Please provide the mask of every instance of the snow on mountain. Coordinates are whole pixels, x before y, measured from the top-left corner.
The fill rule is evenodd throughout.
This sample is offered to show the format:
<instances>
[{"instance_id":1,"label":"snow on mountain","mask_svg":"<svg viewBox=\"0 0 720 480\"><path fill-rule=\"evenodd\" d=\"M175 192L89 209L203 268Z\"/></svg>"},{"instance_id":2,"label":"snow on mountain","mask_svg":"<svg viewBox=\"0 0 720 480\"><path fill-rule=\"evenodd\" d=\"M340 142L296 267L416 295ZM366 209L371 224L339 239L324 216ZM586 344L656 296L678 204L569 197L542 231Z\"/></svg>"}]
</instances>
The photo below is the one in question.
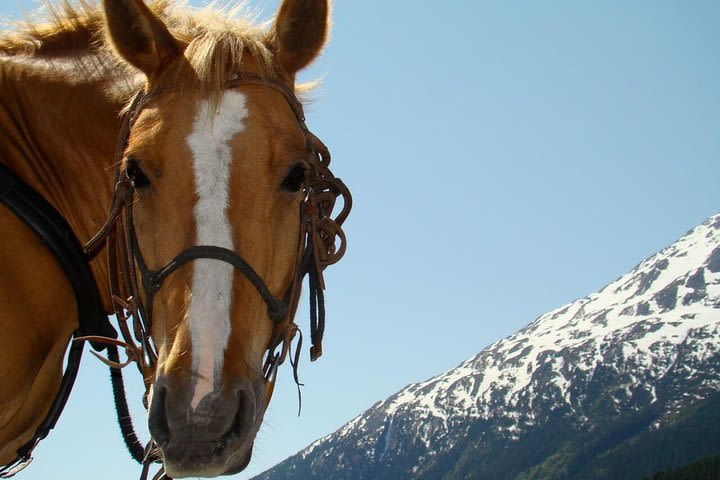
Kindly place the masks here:
<instances>
[{"instance_id":1,"label":"snow on mountain","mask_svg":"<svg viewBox=\"0 0 720 480\"><path fill-rule=\"evenodd\" d=\"M412 477L465 439L478 424L510 442L519 440L523 434L544 423L558 411L578 429L594 429L600 416L619 415L656 405L660 409L651 428L657 428L677 410L720 389L720 213L596 293L544 314L514 335L493 344L459 366L427 381L410 385L351 421L337 432L319 440L285 463L284 475L300 468L303 461L313 461L314 468L324 464L342 470L350 461L383 464L400 449L416 451L406 471ZM287 478L273 476L272 469L260 478Z\"/></svg>"}]
</instances>

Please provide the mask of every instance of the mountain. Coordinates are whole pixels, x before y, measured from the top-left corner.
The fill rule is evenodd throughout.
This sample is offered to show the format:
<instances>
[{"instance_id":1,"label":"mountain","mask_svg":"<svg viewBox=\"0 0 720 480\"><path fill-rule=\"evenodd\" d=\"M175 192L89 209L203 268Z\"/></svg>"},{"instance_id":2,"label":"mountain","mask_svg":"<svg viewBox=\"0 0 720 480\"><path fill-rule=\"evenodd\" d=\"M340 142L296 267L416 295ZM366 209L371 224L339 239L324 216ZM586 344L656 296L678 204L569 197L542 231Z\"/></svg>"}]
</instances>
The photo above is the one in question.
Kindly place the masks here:
<instances>
[{"instance_id":1,"label":"mountain","mask_svg":"<svg viewBox=\"0 0 720 480\"><path fill-rule=\"evenodd\" d=\"M718 454L686 466L670 471L659 473L645 480L717 480L720 476L720 454Z\"/></svg>"},{"instance_id":2,"label":"mountain","mask_svg":"<svg viewBox=\"0 0 720 480\"><path fill-rule=\"evenodd\" d=\"M259 479L454 479L458 478L535 480L548 479L636 479L720 453L720 218L717 214L600 291L545 314L512 336L494 343L458 367L422 383L413 384L369 409L335 432L255 478Z\"/></svg>"}]
</instances>

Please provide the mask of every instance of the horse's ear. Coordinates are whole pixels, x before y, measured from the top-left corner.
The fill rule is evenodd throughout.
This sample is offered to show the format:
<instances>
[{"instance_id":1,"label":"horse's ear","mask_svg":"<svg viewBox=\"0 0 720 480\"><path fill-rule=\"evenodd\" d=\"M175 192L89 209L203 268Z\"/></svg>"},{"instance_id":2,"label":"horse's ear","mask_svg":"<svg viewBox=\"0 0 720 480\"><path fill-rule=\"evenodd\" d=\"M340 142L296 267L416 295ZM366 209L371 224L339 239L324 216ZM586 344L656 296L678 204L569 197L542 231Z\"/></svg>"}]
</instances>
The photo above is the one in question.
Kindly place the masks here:
<instances>
[{"instance_id":1,"label":"horse's ear","mask_svg":"<svg viewBox=\"0 0 720 480\"><path fill-rule=\"evenodd\" d=\"M103 4L106 15L106 21L109 37L116 50L126 61L140 70L151 80L156 76L171 62L180 54L180 49L176 41L165 25L147 6L143 0L103 0Z\"/></svg>"},{"instance_id":2,"label":"horse's ear","mask_svg":"<svg viewBox=\"0 0 720 480\"><path fill-rule=\"evenodd\" d=\"M275 52L276 60L284 72L292 76L316 58L326 41L328 31L329 13L328 0L283 0L270 35L270 40Z\"/></svg>"}]
</instances>

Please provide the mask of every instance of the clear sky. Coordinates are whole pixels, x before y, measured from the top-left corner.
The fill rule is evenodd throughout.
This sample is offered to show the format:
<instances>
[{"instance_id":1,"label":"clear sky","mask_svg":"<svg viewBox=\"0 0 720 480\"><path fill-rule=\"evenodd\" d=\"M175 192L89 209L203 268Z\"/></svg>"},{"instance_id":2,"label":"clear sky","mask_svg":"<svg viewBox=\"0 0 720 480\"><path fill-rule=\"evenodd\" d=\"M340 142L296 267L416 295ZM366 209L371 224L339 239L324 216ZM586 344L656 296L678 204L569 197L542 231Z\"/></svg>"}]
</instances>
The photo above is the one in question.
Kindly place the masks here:
<instances>
[{"instance_id":1,"label":"clear sky","mask_svg":"<svg viewBox=\"0 0 720 480\"><path fill-rule=\"evenodd\" d=\"M598 290L720 209L720 1L487 1L339 0L335 3L332 42L306 77L325 76L316 102L308 108L308 124L331 147L335 172L352 188L356 205L345 229L349 240L348 256L327 272L328 322L323 356L315 365L302 358L303 414L298 419L295 389L289 367L281 371L282 378L260 433L251 467L237 479L249 478L327 434L402 387L456 366L494 341L512 333L546 311ZM133 478L140 472L125 453L113 418L109 382L104 368L87 354L77 387L57 428L37 451L37 460L20 479L66 478L93 479L109 468L108 478ZM0 5L0 14L16 17L33 1L7 0ZM276 10L278 0L250 1L268 17ZM298 323L308 331L307 301L299 311ZM137 420L144 417L136 400Z\"/></svg>"}]
</instances>

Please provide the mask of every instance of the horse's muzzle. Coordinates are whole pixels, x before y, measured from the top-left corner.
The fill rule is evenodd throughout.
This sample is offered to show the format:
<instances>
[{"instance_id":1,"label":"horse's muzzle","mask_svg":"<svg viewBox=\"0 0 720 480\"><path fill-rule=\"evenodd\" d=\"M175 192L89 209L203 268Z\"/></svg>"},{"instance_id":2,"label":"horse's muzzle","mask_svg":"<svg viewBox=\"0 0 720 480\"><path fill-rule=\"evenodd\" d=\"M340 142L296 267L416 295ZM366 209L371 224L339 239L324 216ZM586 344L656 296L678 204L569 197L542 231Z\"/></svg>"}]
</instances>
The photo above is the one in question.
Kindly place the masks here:
<instances>
[{"instance_id":1,"label":"horse's muzzle","mask_svg":"<svg viewBox=\"0 0 720 480\"><path fill-rule=\"evenodd\" d=\"M245 468L250 460L254 440L265 410L264 393L264 383L261 378L256 382L245 379L234 382L232 386L220 389L205 396L193 410L190 403L191 388L167 377L159 376L153 388L153 395L149 411L149 427L151 435L162 452L166 472L172 478L195 477L212 477L239 472Z\"/></svg>"}]
</instances>

